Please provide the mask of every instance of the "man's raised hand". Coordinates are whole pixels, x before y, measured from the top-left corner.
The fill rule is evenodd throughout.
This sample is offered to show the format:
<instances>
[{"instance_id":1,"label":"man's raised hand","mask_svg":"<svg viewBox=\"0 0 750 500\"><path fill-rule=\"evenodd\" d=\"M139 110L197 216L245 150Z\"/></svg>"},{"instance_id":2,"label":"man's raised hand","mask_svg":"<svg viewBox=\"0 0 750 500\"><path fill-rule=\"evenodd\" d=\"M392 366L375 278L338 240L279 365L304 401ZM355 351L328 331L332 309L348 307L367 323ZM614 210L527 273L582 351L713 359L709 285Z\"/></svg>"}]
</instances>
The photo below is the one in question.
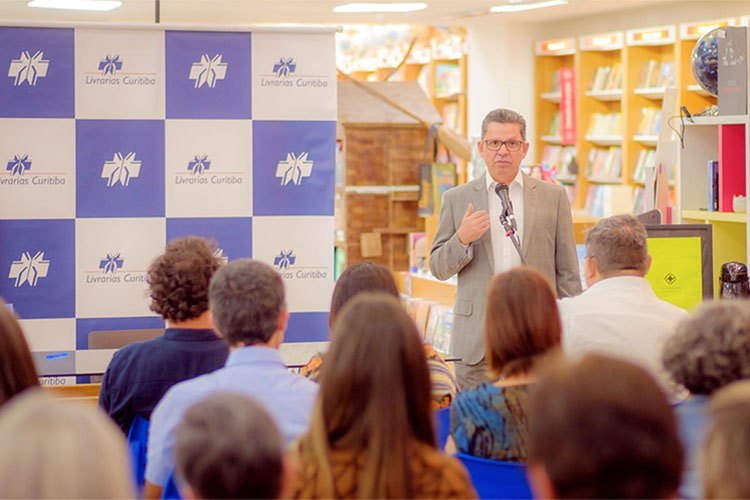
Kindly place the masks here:
<instances>
[{"instance_id":1,"label":"man's raised hand","mask_svg":"<svg viewBox=\"0 0 750 500\"><path fill-rule=\"evenodd\" d=\"M487 211L481 210L474 212L473 204L470 203L467 208L457 232L458 238L463 245L467 245L479 239L490 227L490 219Z\"/></svg>"}]
</instances>

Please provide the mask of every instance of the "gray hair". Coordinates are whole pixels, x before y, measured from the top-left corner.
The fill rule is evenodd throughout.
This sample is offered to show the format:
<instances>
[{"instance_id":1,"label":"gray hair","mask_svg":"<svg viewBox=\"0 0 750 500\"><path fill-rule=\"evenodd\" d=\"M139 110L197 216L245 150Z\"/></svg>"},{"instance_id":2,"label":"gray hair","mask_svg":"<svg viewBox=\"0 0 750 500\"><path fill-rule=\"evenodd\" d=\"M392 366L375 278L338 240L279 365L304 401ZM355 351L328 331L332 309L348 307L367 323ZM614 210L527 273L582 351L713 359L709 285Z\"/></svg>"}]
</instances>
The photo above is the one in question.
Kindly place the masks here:
<instances>
[{"instance_id":1,"label":"gray hair","mask_svg":"<svg viewBox=\"0 0 750 500\"><path fill-rule=\"evenodd\" d=\"M595 259L598 271L605 277L624 270L638 271L643 275L647 273L648 259L647 236L645 228L634 216L627 214L622 214L602 219L595 224L586 234L585 243L588 257Z\"/></svg>"},{"instance_id":2,"label":"gray hair","mask_svg":"<svg viewBox=\"0 0 750 500\"><path fill-rule=\"evenodd\" d=\"M176 429L175 466L179 479L187 483L200 498L278 498L281 490L283 473L282 442L280 432L266 410L255 400L245 395L233 393L217 393L188 408Z\"/></svg>"},{"instance_id":3,"label":"gray hair","mask_svg":"<svg viewBox=\"0 0 750 500\"><path fill-rule=\"evenodd\" d=\"M263 263L249 259L238 259L228 264L215 273L211 281L209 291L209 305L217 327L231 346L238 343L249 345L267 342L278 328L278 319L285 306L285 297L284 286L280 275L271 267Z\"/></svg>"},{"instance_id":4,"label":"gray hair","mask_svg":"<svg viewBox=\"0 0 750 500\"><path fill-rule=\"evenodd\" d=\"M526 141L526 122L522 115L514 111L503 108L499 108L489 112L482 121L481 130L481 138L484 139L486 134L489 123L505 123L518 124L520 129L520 133L523 140Z\"/></svg>"},{"instance_id":5,"label":"gray hair","mask_svg":"<svg viewBox=\"0 0 750 500\"><path fill-rule=\"evenodd\" d=\"M750 302L743 300L724 300L702 304L692 315L677 326L675 334L666 341L662 353L662 361L666 369L677 383L682 384L693 394L710 394L734 381L750 377Z\"/></svg>"}]
</instances>

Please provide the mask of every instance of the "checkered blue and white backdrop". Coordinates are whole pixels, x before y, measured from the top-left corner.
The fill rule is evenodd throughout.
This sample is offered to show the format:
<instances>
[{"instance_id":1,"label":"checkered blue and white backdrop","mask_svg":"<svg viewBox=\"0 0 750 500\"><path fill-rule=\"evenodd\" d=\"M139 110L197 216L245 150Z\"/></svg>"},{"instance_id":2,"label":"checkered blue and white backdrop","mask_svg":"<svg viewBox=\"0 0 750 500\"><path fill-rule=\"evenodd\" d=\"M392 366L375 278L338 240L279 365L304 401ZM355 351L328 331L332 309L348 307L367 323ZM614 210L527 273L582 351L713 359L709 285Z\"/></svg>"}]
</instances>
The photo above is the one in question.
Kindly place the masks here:
<instances>
[{"instance_id":1,"label":"checkered blue and white backdrop","mask_svg":"<svg viewBox=\"0 0 750 500\"><path fill-rule=\"evenodd\" d=\"M226 260L249 257L274 265L284 277L291 316L286 341L315 341L327 339L329 302L333 283L333 217L336 110L335 38L332 30L192 30L155 27L46 27L0 26L0 67L8 70L0 81L0 295L15 308L33 351L73 351L86 349L89 331L162 327L164 322L149 310L145 269L172 238L193 234L214 238Z\"/></svg>"}]
</instances>

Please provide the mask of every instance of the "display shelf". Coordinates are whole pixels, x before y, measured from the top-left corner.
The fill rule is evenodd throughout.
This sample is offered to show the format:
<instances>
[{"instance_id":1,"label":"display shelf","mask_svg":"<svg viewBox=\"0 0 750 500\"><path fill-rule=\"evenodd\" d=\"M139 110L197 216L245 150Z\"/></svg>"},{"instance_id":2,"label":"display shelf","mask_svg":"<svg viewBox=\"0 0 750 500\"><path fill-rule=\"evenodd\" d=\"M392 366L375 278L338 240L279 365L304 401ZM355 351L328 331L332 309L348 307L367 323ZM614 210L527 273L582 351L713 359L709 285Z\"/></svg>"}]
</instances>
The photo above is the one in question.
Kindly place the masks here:
<instances>
[{"instance_id":1,"label":"display shelf","mask_svg":"<svg viewBox=\"0 0 750 500\"><path fill-rule=\"evenodd\" d=\"M663 99L666 89L665 87L656 87L654 88L637 88L634 90L634 94L639 95L645 97L649 99L653 99L657 100L659 99Z\"/></svg>"},{"instance_id":2,"label":"display shelf","mask_svg":"<svg viewBox=\"0 0 750 500\"><path fill-rule=\"evenodd\" d=\"M722 222L727 222L743 224L747 221L747 213L723 212L700 210L682 210L681 214L683 219L698 220L705 222L703 223Z\"/></svg>"},{"instance_id":3,"label":"display shelf","mask_svg":"<svg viewBox=\"0 0 750 500\"><path fill-rule=\"evenodd\" d=\"M592 183L601 184L622 184L622 178L614 178L594 177L587 177L588 182Z\"/></svg>"},{"instance_id":4,"label":"display shelf","mask_svg":"<svg viewBox=\"0 0 750 500\"><path fill-rule=\"evenodd\" d=\"M646 146L656 146L658 139L658 135L641 135L637 134L633 136L633 140Z\"/></svg>"},{"instance_id":5,"label":"display shelf","mask_svg":"<svg viewBox=\"0 0 750 500\"><path fill-rule=\"evenodd\" d=\"M685 124L686 127L699 126L713 126L720 125L743 124L747 121L747 116L743 115L721 115L719 116L693 116L692 120L686 119Z\"/></svg>"},{"instance_id":6,"label":"display shelf","mask_svg":"<svg viewBox=\"0 0 750 500\"><path fill-rule=\"evenodd\" d=\"M545 135L540 137L541 141L549 144L558 145L562 145L562 137L560 136L555 136Z\"/></svg>"},{"instance_id":7,"label":"display shelf","mask_svg":"<svg viewBox=\"0 0 750 500\"><path fill-rule=\"evenodd\" d=\"M616 146L621 145L623 140L623 136L619 135L586 135L585 140L593 144L600 146Z\"/></svg>"},{"instance_id":8,"label":"display shelf","mask_svg":"<svg viewBox=\"0 0 750 500\"><path fill-rule=\"evenodd\" d=\"M603 91L586 91L585 94L586 96L602 101L618 101L622 99L623 94L622 90L605 90Z\"/></svg>"},{"instance_id":9,"label":"display shelf","mask_svg":"<svg viewBox=\"0 0 750 500\"><path fill-rule=\"evenodd\" d=\"M692 84L685 87L688 91L701 96L709 96L714 97L710 94L698 84Z\"/></svg>"},{"instance_id":10,"label":"display shelf","mask_svg":"<svg viewBox=\"0 0 750 500\"><path fill-rule=\"evenodd\" d=\"M577 180L577 177L573 176L567 176L557 175L556 180L564 184L575 184Z\"/></svg>"},{"instance_id":11,"label":"display shelf","mask_svg":"<svg viewBox=\"0 0 750 500\"><path fill-rule=\"evenodd\" d=\"M558 90L557 92L546 92L541 94L540 97L543 99L553 103L559 103L561 98L561 94Z\"/></svg>"}]
</instances>

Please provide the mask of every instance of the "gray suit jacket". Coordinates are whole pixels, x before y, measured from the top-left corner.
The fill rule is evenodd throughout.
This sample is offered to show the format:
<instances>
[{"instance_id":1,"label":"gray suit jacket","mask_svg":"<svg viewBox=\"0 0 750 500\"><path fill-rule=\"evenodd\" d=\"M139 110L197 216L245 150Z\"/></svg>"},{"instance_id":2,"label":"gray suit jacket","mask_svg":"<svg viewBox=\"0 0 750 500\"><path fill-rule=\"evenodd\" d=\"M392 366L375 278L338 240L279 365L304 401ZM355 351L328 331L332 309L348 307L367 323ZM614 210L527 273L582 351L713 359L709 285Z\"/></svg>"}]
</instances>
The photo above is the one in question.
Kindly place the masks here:
<instances>
[{"instance_id":1,"label":"gray suit jacket","mask_svg":"<svg viewBox=\"0 0 750 500\"><path fill-rule=\"evenodd\" d=\"M461 358L464 363L476 364L486 355L483 334L487 291L494 269L491 234L489 230L465 250L458 239L457 231L469 203L473 204L475 211L482 210L488 211L488 195L485 178L481 176L473 181L449 190L444 194L437 232L431 248L430 267L432 274L442 281L458 273L458 286L454 310L453 331L451 337L451 354ZM523 184L524 208L524 223L521 250L529 266L535 268L547 277L559 297L575 296L582 291L572 225L572 216L566 192L561 186L529 177L524 174Z\"/></svg>"}]
</instances>

